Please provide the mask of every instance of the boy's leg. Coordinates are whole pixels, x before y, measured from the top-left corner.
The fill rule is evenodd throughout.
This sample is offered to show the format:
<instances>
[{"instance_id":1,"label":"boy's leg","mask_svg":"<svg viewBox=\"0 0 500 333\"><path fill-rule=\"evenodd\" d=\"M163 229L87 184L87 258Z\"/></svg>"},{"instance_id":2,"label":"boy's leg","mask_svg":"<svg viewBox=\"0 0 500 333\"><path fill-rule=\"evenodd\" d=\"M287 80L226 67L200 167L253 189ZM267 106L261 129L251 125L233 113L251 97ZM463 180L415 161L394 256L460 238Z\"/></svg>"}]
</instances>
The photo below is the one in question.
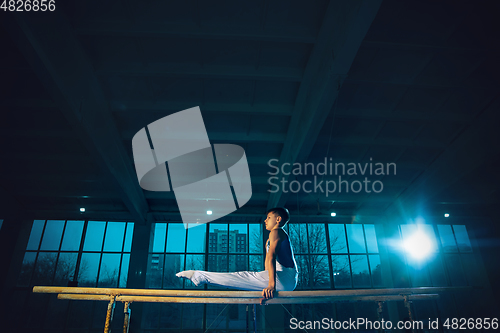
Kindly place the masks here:
<instances>
[{"instance_id":1,"label":"boy's leg","mask_svg":"<svg viewBox=\"0 0 500 333\"><path fill-rule=\"evenodd\" d=\"M255 272L245 271L230 273L221 273L202 271L184 271L176 274L176 276L189 279L197 286L205 283L217 286L224 287L234 288L243 290L260 291L268 286L269 274L267 271Z\"/></svg>"}]
</instances>

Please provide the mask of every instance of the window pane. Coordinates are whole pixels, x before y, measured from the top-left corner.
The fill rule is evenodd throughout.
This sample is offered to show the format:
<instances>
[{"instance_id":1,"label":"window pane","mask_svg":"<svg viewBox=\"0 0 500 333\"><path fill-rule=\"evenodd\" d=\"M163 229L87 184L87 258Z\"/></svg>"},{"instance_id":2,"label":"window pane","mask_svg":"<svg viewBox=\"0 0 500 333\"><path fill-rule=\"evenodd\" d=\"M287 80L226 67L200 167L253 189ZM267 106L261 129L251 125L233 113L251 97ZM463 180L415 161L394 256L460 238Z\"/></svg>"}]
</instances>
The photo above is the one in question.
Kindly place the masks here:
<instances>
[{"instance_id":1,"label":"window pane","mask_svg":"<svg viewBox=\"0 0 500 333\"><path fill-rule=\"evenodd\" d=\"M296 262L298 267L299 275L298 280L297 289L308 289L311 287L309 286L310 280L309 269L307 257L306 255L297 255L296 258Z\"/></svg>"},{"instance_id":2,"label":"window pane","mask_svg":"<svg viewBox=\"0 0 500 333\"><path fill-rule=\"evenodd\" d=\"M346 255L332 255L332 266L334 282L334 288L351 288L351 275L349 261L349 257Z\"/></svg>"},{"instance_id":3,"label":"window pane","mask_svg":"<svg viewBox=\"0 0 500 333\"><path fill-rule=\"evenodd\" d=\"M190 227L192 228L187 229L188 234L187 247L187 252L191 253L195 252L200 253L205 253L206 235L206 225L202 224L195 227Z\"/></svg>"},{"instance_id":4,"label":"window pane","mask_svg":"<svg viewBox=\"0 0 500 333\"><path fill-rule=\"evenodd\" d=\"M186 240L186 230L183 223L169 223L168 227L167 238L167 245L166 252L185 252Z\"/></svg>"},{"instance_id":5,"label":"window pane","mask_svg":"<svg viewBox=\"0 0 500 333\"><path fill-rule=\"evenodd\" d=\"M153 252L164 252L165 248L166 228L166 223L156 223L155 226L154 234L153 247Z\"/></svg>"},{"instance_id":6,"label":"window pane","mask_svg":"<svg viewBox=\"0 0 500 333\"><path fill-rule=\"evenodd\" d=\"M51 285L53 279L56 266L57 253L53 252L47 253L39 253L36 263L32 281L33 285Z\"/></svg>"},{"instance_id":7,"label":"window pane","mask_svg":"<svg viewBox=\"0 0 500 333\"><path fill-rule=\"evenodd\" d=\"M229 253L248 253L247 243L248 245L247 230L247 224L229 224Z\"/></svg>"},{"instance_id":8,"label":"window pane","mask_svg":"<svg viewBox=\"0 0 500 333\"><path fill-rule=\"evenodd\" d=\"M120 279L119 288L126 288L127 284L128 275L130 256L130 254L123 254L121 270L120 275Z\"/></svg>"},{"instance_id":9,"label":"window pane","mask_svg":"<svg viewBox=\"0 0 500 333\"><path fill-rule=\"evenodd\" d=\"M453 225L454 232L458 247L460 252L472 252L472 249L468 235L465 225Z\"/></svg>"},{"instance_id":10,"label":"window pane","mask_svg":"<svg viewBox=\"0 0 500 333\"><path fill-rule=\"evenodd\" d=\"M177 288L182 288L182 280L175 275L176 273L184 270L184 254L169 254L165 256L165 266L164 273L163 284L162 288L170 289Z\"/></svg>"},{"instance_id":11,"label":"window pane","mask_svg":"<svg viewBox=\"0 0 500 333\"><path fill-rule=\"evenodd\" d=\"M370 268L372 275L372 279L373 287L377 288L378 287L385 287L385 285L383 281L382 280L382 271L380 263L380 256L377 254L372 254L368 256L368 260L370 260Z\"/></svg>"},{"instance_id":12,"label":"window pane","mask_svg":"<svg viewBox=\"0 0 500 333\"><path fill-rule=\"evenodd\" d=\"M40 241L41 236L45 222L44 220L35 220L32 226L32 228L30 236L27 247L27 250L38 250L38 248Z\"/></svg>"},{"instance_id":13,"label":"window pane","mask_svg":"<svg viewBox=\"0 0 500 333\"><path fill-rule=\"evenodd\" d=\"M347 246L344 225L342 224L329 224L328 226L329 230L329 234L330 244L331 253L347 253Z\"/></svg>"},{"instance_id":14,"label":"window pane","mask_svg":"<svg viewBox=\"0 0 500 333\"><path fill-rule=\"evenodd\" d=\"M351 262L352 274L353 286L354 288L365 287L371 287L368 265L367 256L365 255L351 255L350 258Z\"/></svg>"},{"instance_id":15,"label":"window pane","mask_svg":"<svg viewBox=\"0 0 500 333\"><path fill-rule=\"evenodd\" d=\"M209 262L208 263L208 271L217 272L227 272L228 270L228 259L227 255L209 255L208 258Z\"/></svg>"},{"instance_id":16,"label":"window pane","mask_svg":"<svg viewBox=\"0 0 500 333\"><path fill-rule=\"evenodd\" d=\"M327 247L325 229L325 224L309 224L307 225L309 240L309 253L327 253Z\"/></svg>"},{"instance_id":17,"label":"window pane","mask_svg":"<svg viewBox=\"0 0 500 333\"><path fill-rule=\"evenodd\" d=\"M443 249L444 252L457 252L457 249L455 239L450 225L438 225L438 230L441 242Z\"/></svg>"},{"instance_id":18,"label":"window pane","mask_svg":"<svg viewBox=\"0 0 500 333\"><path fill-rule=\"evenodd\" d=\"M330 288L330 274L329 270L328 257L325 255L311 255L309 258L312 275L310 283L310 288Z\"/></svg>"},{"instance_id":19,"label":"window pane","mask_svg":"<svg viewBox=\"0 0 500 333\"><path fill-rule=\"evenodd\" d=\"M293 224L289 224L289 234L293 249L295 253L307 253L308 249L307 240L307 235L306 224L302 223L299 224L295 223Z\"/></svg>"},{"instance_id":20,"label":"window pane","mask_svg":"<svg viewBox=\"0 0 500 333\"><path fill-rule=\"evenodd\" d=\"M67 221L66 227L61 248L62 251L78 251L80 247L81 240L84 223L84 221Z\"/></svg>"},{"instance_id":21,"label":"window pane","mask_svg":"<svg viewBox=\"0 0 500 333\"><path fill-rule=\"evenodd\" d=\"M186 257L186 261L185 270L205 270L205 256L203 255L187 255ZM181 280L184 280L185 286L186 288L190 289L194 288L195 289L204 289L203 285L197 287L189 280L183 279Z\"/></svg>"},{"instance_id":22,"label":"window pane","mask_svg":"<svg viewBox=\"0 0 500 333\"><path fill-rule=\"evenodd\" d=\"M106 232L106 239L105 239L103 251L116 252L121 252L122 250L124 240L124 236L126 224L125 222L108 222Z\"/></svg>"},{"instance_id":23,"label":"window pane","mask_svg":"<svg viewBox=\"0 0 500 333\"><path fill-rule=\"evenodd\" d=\"M17 286L25 286L29 285L35 262L36 257L36 253L34 252L26 252L22 263L21 271L19 277L16 282L17 282Z\"/></svg>"},{"instance_id":24,"label":"window pane","mask_svg":"<svg viewBox=\"0 0 500 333\"><path fill-rule=\"evenodd\" d=\"M99 275L99 282L98 287L111 287L116 288L118 285L118 280L120 265L121 254L103 254L101 264Z\"/></svg>"},{"instance_id":25,"label":"window pane","mask_svg":"<svg viewBox=\"0 0 500 333\"><path fill-rule=\"evenodd\" d=\"M1 230L3 223L3 219L0 219L0 230Z\"/></svg>"},{"instance_id":26,"label":"window pane","mask_svg":"<svg viewBox=\"0 0 500 333\"><path fill-rule=\"evenodd\" d=\"M466 286L467 284L460 260L459 254L446 254L445 257L446 266L447 268L452 286Z\"/></svg>"},{"instance_id":27,"label":"window pane","mask_svg":"<svg viewBox=\"0 0 500 333\"><path fill-rule=\"evenodd\" d=\"M83 253L81 262L80 264L78 280L79 282L79 286L85 286L94 287L96 286L98 269L99 267L100 253Z\"/></svg>"},{"instance_id":28,"label":"window pane","mask_svg":"<svg viewBox=\"0 0 500 333\"><path fill-rule=\"evenodd\" d=\"M365 234L368 252L371 253L377 253L379 252L378 247L375 229L375 226L371 224L365 224L364 227Z\"/></svg>"},{"instance_id":29,"label":"window pane","mask_svg":"<svg viewBox=\"0 0 500 333\"><path fill-rule=\"evenodd\" d=\"M64 286L68 286L68 281L72 281L74 277L75 272L78 253L60 253L59 257L55 276L54 285Z\"/></svg>"},{"instance_id":30,"label":"window pane","mask_svg":"<svg viewBox=\"0 0 500 333\"><path fill-rule=\"evenodd\" d=\"M249 260L249 270L252 271L263 271L264 269L263 260L263 256L261 255L250 255Z\"/></svg>"},{"instance_id":31,"label":"window pane","mask_svg":"<svg viewBox=\"0 0 500 333\"><path fill-rule=\"evenodd\" d=\"M248 271L247 258L249 258L245 255L230 255L229 258L229 272Z\"/></svg>"},{"instance_id":32,"label":"window pane","mask_svg":"<svg viewBox=\"0 0 500 333\"><path fill-rule=\"evenodd\" d=\"M164 260L164 254L153 254L148 255L149 266L146 284L148 288L153 288L157 289L161 288L162 278L163 274Z\"/></svg>"},{"instance_id":33,"label":"window pane","mask_svg":"<svg viewBox=\"0 0 500 333\"><path fill-rule=\"evenodd\" d=\"M104 236L105 222L89 221L87 227L85 241L83 251L101 251L102 249L103 240Z\"/></svg>"},{"instance_id":34,"label":"window pane","mask_svg":"<svg viewBox=\"0 0 500 333\"><path fill-rule=\"evenodd\" d=\"M433 286L447 286L446 277L441 257L437 256L433 258L427 263L430 275L431 281Z\"/></svg>"},{"instance_id":35,"label":"window pane","mask_svg":"<svg viewBox=\"0 0 500 333\"><path fill-rule=\"evenodd\" d=\"M427 266L425 265L408 265L408 271L410 276L411 282L412 287L427 287L431 286L431 284L430 277L428 273Z\"/></svg>"},{"instance_id":36,"label":"window pane","mask_svg":"<svg viewBox=\"0 0 500 333\"><path fill-rule=\"evenodd\" d=\"M249 224L249 252L252 253L262 253L263 251L263 245L262 224Z\"/></svg>"},{"instance_id":37,"label":"window pane","mask_svg":"<svg viewBox=\"0 0 500 333\"><path fill-rule=\"evenodd\" d=\"M129 252L131 251L132 237L133 237L134 223L130 222L128 223L127 224L127 228L125 238L124 248L123 251L125 252Z\"/></svg>"},{"instance_id":38,"label":"window pane","mask_svg":"<svg viewBox=\"0 0 500 333\"><path fill-rule=\"evenodd\" d=\"M228 247L227 248L228 242L228 224L210 224L209 241L209 253L227 253Z\"/></svg>"},{"instance_id":39,"label":"window pane","mask_svg":"<svg viewBox=\"0 0 500 333\"><path fill-rule=\"evenodd\" d=\"M363 234L363 230L362 225L358 224L347 224L346 227L348 240L349 250L350 253L366 253L365 243Z\"/></svg>"},{"instance_id":40,"label":"window pane","mask_svg":"<svg viewBox=\"0 0 500 333\"><path fill-rule=\"evenodd\" d=\"M40 248L40 250L55 250L55 251L59 250L63 230L65 221L61 221L49 220L46 225L45 230Z\"/></svg>"}]
</instances>

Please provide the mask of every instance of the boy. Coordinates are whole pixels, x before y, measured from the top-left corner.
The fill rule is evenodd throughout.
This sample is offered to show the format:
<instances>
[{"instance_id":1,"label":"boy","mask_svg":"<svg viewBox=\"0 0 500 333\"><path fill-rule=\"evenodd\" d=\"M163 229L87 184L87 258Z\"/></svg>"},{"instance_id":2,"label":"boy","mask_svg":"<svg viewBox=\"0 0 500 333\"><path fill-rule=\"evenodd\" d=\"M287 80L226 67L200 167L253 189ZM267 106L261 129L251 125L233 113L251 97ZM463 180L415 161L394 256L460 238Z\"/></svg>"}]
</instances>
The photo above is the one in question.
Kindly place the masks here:
<instances>
[{"instance_id":1,"label":"boy","mask_svg":"<svg viewBox=\"0 0 500 333\"><path fill-rule=\"evenodd\" d=\"M266 246L265 271L257 272L252 272L246 271L230 273L219 273L203 271L196 271L190 270L177 273L176 276L189 279L197 286L206 283L217 286L235 288L245 290L262 290L262 296L266 299L273 298L276 291L291 291L295 289L297 283L298 275L297 267L289 238L283 228L289 220L289 211L285 208L278 207L267 210L267 216L265 222L266 230L270 231Z\"/></svg>"}]
</instances>

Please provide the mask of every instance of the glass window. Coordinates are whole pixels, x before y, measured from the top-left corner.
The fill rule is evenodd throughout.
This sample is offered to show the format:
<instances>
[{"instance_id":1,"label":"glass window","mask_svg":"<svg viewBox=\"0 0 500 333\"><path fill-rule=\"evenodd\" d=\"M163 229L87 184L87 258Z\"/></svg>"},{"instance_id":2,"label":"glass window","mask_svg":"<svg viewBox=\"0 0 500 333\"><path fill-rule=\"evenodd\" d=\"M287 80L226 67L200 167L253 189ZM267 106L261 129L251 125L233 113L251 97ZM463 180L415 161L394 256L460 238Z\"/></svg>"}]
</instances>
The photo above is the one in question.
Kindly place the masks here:
<instances>
[{"instance_id":1,"label":"glass window","mask_svg":"<svg viewBox=\"0 0 500 333\"><path fill-rule=\"evenodd\" d=\"M176 273L184 270L184 254L165 254L165 262L163 280L163 284L162 288L171 289L182 288L182 280L175 275ZM190 265L188 269L193 269Z\"/></svg>"},{"instance_id":2,"label":"glass window","mask_svg":"<svg viewBox=\"0 0 500 333\"><path fill-rule=\"evenodd\" d=\"M32 228L30 236L27 247L27 250L38 250L43 229L45 224L45 220L35 220L32 226Z\"/></svg>"},{"instance_id":3,"label":"glass window","mask_svg":"<svg viewBox=\"0 0 500 333\"><path fill-rule=\"evenodd\" d=\"M102 255L100 268L99 272L99 276L98 287L114 287L114 288L118 287L118 279L120 266L121 254L117 254L113 253L112 254L106 253ZM123 235L122 238L123 241Z\"/></svg>"},{"instance_id":4,"label":"glass window","mask_svg":"<svg viewBox=\"0 0 500 333\"><path fill-rule=\"evenodd\" d=\"M294 223L289 225L289 234L292 245L295 253L308 253L308 248L306 224L302 223Z\"/></svg>"},{"instance_id":5,"label":"glass window","mask_svg":"<svg viewBox=\"0 0 500 333\"><path fill-rule=\"evenodd\" d=\"M121 252L123 245L126 223L122 222L108 222L107 225L104 246L103 250L109 252Z\"/></svg>"},{"instance_id":6,"label":"glass window","mask_svg":"<svg viewBox=\"0 0 500 333\"><path fill-rule=\"evenodd\" d=\"M132 239L134 227L134 223L132 222L128 222L127 225L126 234L125 236L124 247L123 251L125 252L129 252L131 251Z\"/></svg>"},{"instance_id":7,"label":"glass window","mask_svg":"<svg viewBox=\"0 0 500 333\"><path fill-rule=\"evenodd\" d=\"M364 227L365 235L366 237L367 249L369 253L378 253L378 247L375 229L375 226L372 224L365 224Z\"/></svg>"},{"instance_id":8,"label":"glass window","mask_svg":"<svg viewBox=\"0 0 500 333\"><path fill-rule=\"evenodd\" d=\"M458 247L459 251L465 253L472 252L472 249L468 234L465 225L453 225L453 228Z\"/></svg>"},{"instance_id":9,"label":"glass window","mask_svg":"<svg viewBox=\"0 0 500 333\"><path fill-rule=\"evenodd\" d=\"M247 231L247 224L229 224L229 236L230 240L229 253L247 253L248 251L247 242L248 244Z\"/></svg>"},{"instance_id":10,"label":"glass window","mask_svg":"<svg viewBox=\"0 0 500 333\"><path fill-rule=\"evenodd\" d=\"M164 252L165 248L166 230L166 223L156 223L155 226L153 244L153 252Z\"/></svg>"},{"instance_id":11,"label":"glass window","mask_svg":"<svg viewBox=\"0 0 500 333\"><path fill-rule=\"evenodd\" d=\"M183 223L169 223L168 227L167 238L167 243L166 252L185 252L186 240L186 230Z\"/></svg>"},{"instance_id":12,"label":"glass window","mask_svg":"<svg viewBox=\"0 0 500 333\"><path fill-rule=\"evenodd\" d=\"M228 256L226 255L209 255L208 258L209 262L208 263L208 271L217 272L228 272Z\"/></svg>"},{"instance_id":13,"label":"glass window","mask_svg":"<svg viewBox=\"0 0 500 333\"><path fill-rule=\"evenodd\" d=\"M350 258L351 262L352 274L353 288L364 288L371 287L369 271L368 264L367 255L351 255Z\"/></svg>"},{"instance_id":14,"label":"glass window","mask_svg":"<svg viewBox=\"0 0 500 333\"><path fill-rule=\"evenodd\" d=\"M26 252L22 264L21 272L17 281L18 286L28 286L30 282L32 273L34 268L36 257L36 253L34 252Z\"/></svg>"},{"instance_id":15,"label":"glass window","mask_svg":"<svg viewBox=\"0 0 500 333\"><path fill-rule=\"evenodd\" d=\"M327 253L327 244L326 239L325 224L307 224L308 233L309 253Z\"/></svg>"},{"instance_id":16,"label":"glass window","mask_svg":"<svg viewBox=\"0 0 500 333\"><path fill-rule=\"evenodd\" d=\"M312 255L308 257L309 261L309 266L311 269L312 274L311 279L312 279L309 284L311 288L330 288L330 279L328 259L328 255Z\"/></svg>"},{"instance_id":17,"label":"glass window","mask_svg":"<svg viewBox=\"0 0 500 333\"><path fill-rule=\"evenodd\" d=\"M467 284L463 270L459 254L445 254L445 260L448 273L452 286L466 286Z\"/></svg>"},{"instance_id":18,"label":"glass window","mask_svg":"<svg viewBox=\"0 0 500 333\"><path fill-rule=\"evenodd\" d=\"M298 280L297 289L306 289L310 288L310 280L308 256L306 255L296 255L295 257L298 268L299 273Z\"/></svg>"},{"instance_id":19,"label":"glass window","mask_svg":"<svg viewBox=\"0 0 500 333\"><path fill-rule=\"evenodd\" d=\"M79 286L83 286L94 287L96 286L98 270L99 268L101 253L83 253L82 258L79 269L78 282L79 280Z\"/></svg>"},{"instance_id":20,"label":"glass window","mask_svg":"<svg viewBox=\"0 0 500 333\"><path fill-rule=\"evenodd\" d=\"M80 245L82 237L82 233L84 224L84 221L67 221L62 244L61 249L63 251L77 251L80 249Z\"/></svg>"},{"instance_id":21,"label":"glass window","mask_svg":"<svg viewBox=\"0 0 500 333\"><path fill-rule=\"evenodd\" d=\"M442 260L440 256L437 256L433 258L427 263L427 266L430 274L430 278L433 286L447 286L445 271L443 265Z\"/></svg>"},{"instance_id":22,"label":"glass window","mask_svg":"<svg viewBox=\"0 0 500 333\"><path fill-rule=\"evenodd\" d=\"M348 240L349 252L352 253L366 253L366 249L365 244L362 225L358 224L347 224L346 227Z\"/></svg>"},{"instance_id":23,"label":"glass window","mask_svg":"<svg viewBox=\"0 0 500 333\"><path fill-rule=\"evenodd\" d=\"M72 281L74 278L75 270L77 262L78 253L74 252L72 253L60 253L58 261L57 266L54 283L52 284L57 285L66 286L68 283L68 281ZM80 238L81 241L81 235Z\"/></svg>"},{"instance_id":24,"label":"glass window","mask_svg":"<svg viewBox=\"0 0 500 333\"><path fill-rule=\"evenodd\" d=\"M457 252L457 249L455 240L452 229L450 225L438 225L438 231L440 238L442 247L444 252Z\"/></svg>"},{"instance_id":25,"label":"glass window","mask_svg":"<svg viewBox=\"0 0 500 333\"><path fill-rule=\"evenodd\" d=\"M128 276L129 264L130 258L130 254L126 253L127 254L123 254L122 263L121 269L120 276L119 288L126 288L127 284Z\"/></svg>"},{"instance_id":26,"label":"glass window","mask_svg":"<svg viewBox=\"0 0 500 333\"><path fill-rule=\"evenodd\" d=\"M380 256L378 255L369 255L369 261L371 273L373 287L385 287L385 284L383 283L382 276L381 267Z\"/></svg>"},{"instance_id":27,"label":"glass window","mask_svg":"<svg viewBox=\"0 0 500 333\"><path fill-rule=\"evenodd\" d=\"M101 251L103 242L105 226L106 224L105 222L89 221L87 227L85 241L83 251Z\"/></svg>"},{"instance_id":28,"label":"glass window","mask_svg":"<svg viewBox=\"0 0 500 333\"><path fill-rule=\"evenodd\" d=\"M334 283L334 287L338 289L339 288L351 288L351 273L349 261L349 255L331 255Z\"/></svg>"},{"instance_id":29,"label":"glass window","mask_svg":"<svg viewBox=\"0 0 500 333\"><path fill-rule=\"evenodd\" d=\"M331 253L347 253L347 244L346 239L345 228L343 224L328 224L329 233L329 237Z\"/></svg>"},{"instance_id":30,"label":"glass window","mask_svg":"<svg viewBox=\"0 0 500 333\"><path fill-rule=\"evenodd\" d=\"M3 223L3 219L0 219L0 230L1 230Z\"/></svg>"},{"instance_id":31,"label":"glass window","mask_svg":"<svg viewBox=\"0 0 500 333\"><path fill-rule=\"evenodd\" d=\"M60 244L65 221L58 221L50 220L47 221L41 245L40 250L58 251Z\"/></svg>"},{"instance_id":32,"label":"glass window","mask_svg":"<svg viewBox=\"0 0 500 333\"><path fill-rule=\"evenodd\" d=\"M249 270L252 271L263 271L264 269L264 264L263 256L261 255L250 255L249 258Z\"/></svg>"},{"instance_id":33,"label":"glass window","mask_svg":"<svg viewBox=\"0 0 500 333\"><path fill-rule=\"evenodd\" d=\"M263 251L263 236L262 232L263 232L262 224L249 224L249 252L252 253L262 253Z\"/></svg>"},{"instance_id":34,"label":"glass window","mask_svg":"<svg viewBox=\"0 0 500 333\"><path fill-rule=\"evenodd\" d=\"M209 238L209 253L227 253L228 249L227 235L228 233L228 224L210 224L209 231L210 229Z\"/></svg>"},{"instance_id":35,"label":"glass window","mask_svg":"<svg viewBox=\"0 0 500 333\"><path fill-rule=\"evenodd\" d=\"M36 262L35 268L33 273L32 282L35 285L51 285L53 279L56 266L57 256L57 252L41 252L38 256Z\"/></svg>"},{"instance_id":36,"label":"glass window","mask_svg":"<svg viewBox=\"0 0 500 333\"><path fill-rule=\"evenodd\" d=\"M198 225L198 226L187 229L187 252L203 253L205 252L206 238L206 225Z\"/></svg>"}]
</instances>

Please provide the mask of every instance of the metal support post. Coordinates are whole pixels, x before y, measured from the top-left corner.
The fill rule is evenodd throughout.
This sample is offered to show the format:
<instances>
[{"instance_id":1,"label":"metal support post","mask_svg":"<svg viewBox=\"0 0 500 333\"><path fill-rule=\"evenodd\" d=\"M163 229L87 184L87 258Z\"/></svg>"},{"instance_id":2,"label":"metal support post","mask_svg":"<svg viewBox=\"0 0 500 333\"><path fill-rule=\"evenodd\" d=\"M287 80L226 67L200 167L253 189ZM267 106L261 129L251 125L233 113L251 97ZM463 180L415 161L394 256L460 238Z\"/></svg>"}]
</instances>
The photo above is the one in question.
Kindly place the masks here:
<instances>
[{"instance_id":1,"label":"metal support post","mask_svg":"<svg viewBox=\"0 0 500 333\"><path fill-rule=\"evenodd\" d=\"M412 326L411 331L414 333L415 333L415 331L413 325L414 320L412 315L411 308L411 301L409 301L408 296L409 295L403 295L404 299L404 305L408 310L409 318L412 323Z\"/></svg>"},{"instance_id":2,"label":"metal support post","mask_svg":"<svg viewBox=\"0 0 500 333\"><path fill-rule=\"evenodd\" d=\"M129 307L129 306L131 302L127 301L125 302L124 303L124 320L123 333L127 333L129 332L129 328L131 311Z\"/></svg>"},{"instance_id":3,"label":"metal support post","mask_svg":"<svg viewBox=\"0 0 500 333\"><path fill-rule=\"evenodd\" d=\"M104 329L104 333L109 333L110 331L110 326L112 319L114 311L115 305L115 297L116 296L112 295L109 301L107 309L106 320Z\"/></svg>"}]
</instances>

